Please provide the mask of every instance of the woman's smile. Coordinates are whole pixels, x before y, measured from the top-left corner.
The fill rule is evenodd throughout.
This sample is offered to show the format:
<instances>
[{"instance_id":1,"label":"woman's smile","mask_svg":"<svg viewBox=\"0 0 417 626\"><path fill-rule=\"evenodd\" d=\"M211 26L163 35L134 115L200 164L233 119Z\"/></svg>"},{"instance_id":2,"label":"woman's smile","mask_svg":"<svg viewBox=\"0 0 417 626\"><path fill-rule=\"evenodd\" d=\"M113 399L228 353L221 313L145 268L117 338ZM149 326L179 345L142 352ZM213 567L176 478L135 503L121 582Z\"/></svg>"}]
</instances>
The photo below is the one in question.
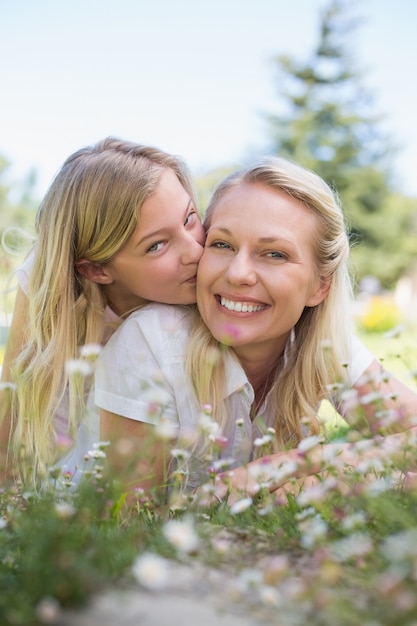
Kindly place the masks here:
<instances>
[{"instance_id":1,"label":"woman's smile","mask_svg":"<svg viewBox=\"0 0 417 626\"><path fill-rule=\"evenodd\" d=\"M252 313L261 311L265 309L268 305L260 303L253 302L248 300L240 300L229 299L222 296L216 296L217 300L219 301L221 306L225 308L229 311L241 313Z\"/></svg>"}]
</instances>

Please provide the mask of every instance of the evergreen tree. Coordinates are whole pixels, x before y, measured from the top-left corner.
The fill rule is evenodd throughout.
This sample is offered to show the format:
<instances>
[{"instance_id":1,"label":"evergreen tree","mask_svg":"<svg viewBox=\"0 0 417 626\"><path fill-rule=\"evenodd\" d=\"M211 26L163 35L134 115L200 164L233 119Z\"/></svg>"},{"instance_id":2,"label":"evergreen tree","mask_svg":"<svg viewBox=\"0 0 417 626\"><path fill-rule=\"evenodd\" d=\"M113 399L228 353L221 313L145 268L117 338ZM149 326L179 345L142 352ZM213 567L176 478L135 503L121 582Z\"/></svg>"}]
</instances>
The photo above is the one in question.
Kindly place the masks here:
<instances>
[{"instance_id":1,"label":"evergreen tree","mask_svg":"<svg viewBox=\"0 0 417 626\"><path fill-rule=\"evenodd\" d=\"M381 117L376 115L373 100L363 85L363 77L356 68L354 56L350 51L355 48L353 36L361 21L350 15L348 3L344 0L331 0L320 16L318 41L307 61L300 61L287 55L277 57L279 93L282 112L268 116L273 151L296 161L320 174L338 193L346 212L354 244L352 255L358 280L370 273L376 276L385 288L391 288L403 271L411 265L417 254L417 225L414 217L416 204L396 193L393 187L392 164L396 150L391 140L380 129Z\"/></svg>"}]
</instances>

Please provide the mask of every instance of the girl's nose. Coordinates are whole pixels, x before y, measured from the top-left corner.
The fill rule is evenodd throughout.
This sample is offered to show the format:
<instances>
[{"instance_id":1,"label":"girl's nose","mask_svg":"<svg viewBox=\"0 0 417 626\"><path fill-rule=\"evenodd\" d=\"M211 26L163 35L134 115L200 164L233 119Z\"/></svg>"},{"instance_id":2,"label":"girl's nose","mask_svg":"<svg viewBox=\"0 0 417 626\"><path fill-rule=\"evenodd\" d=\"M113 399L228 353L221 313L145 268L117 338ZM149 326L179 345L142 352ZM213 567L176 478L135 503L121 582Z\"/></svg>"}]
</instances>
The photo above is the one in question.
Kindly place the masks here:
<instances>
[{"instance_id":1,"label":"girl's nose","mask_svg":"<svg viewBox=\"0 0 417 626\"><path fill-rule=\"evenodd\" d=\"M184 239L181 244L182 248L181 259L184 264L195 263L199 262L203 253L204 246L197 241L195 237L192 233L186 233Z\"/></svg>"}]
</instances>

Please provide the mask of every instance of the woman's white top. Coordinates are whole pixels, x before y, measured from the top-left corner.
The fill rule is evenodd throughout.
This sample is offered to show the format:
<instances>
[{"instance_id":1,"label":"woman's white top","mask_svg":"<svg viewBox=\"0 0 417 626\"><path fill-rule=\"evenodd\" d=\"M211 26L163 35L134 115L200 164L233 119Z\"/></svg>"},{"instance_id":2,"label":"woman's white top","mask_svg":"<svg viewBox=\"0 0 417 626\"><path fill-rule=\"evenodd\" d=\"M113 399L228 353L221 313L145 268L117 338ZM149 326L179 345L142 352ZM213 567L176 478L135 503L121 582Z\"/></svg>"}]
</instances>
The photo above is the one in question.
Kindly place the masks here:
<instances>
[{"instance_id":1,"label":"woman's white top","mask_svg":"<svg viewBox=\"0 0 417 626\"><path fill-rule=\"evenodd\" d=\"M131 314L113 335L101 352L97 361L95 377L95 402L99 407L111 412L137 421L158 424L162 417L178 427L180 437L195 432L198 427L202 412L185 370L186 356L193 314L189 308L155 303L147 306ZM265 433L265 429L274 425L274 415L268 404L268 396L259 412L259 417L254 423L249 416L255 393L242 367L232 355L225 352L226 389L225 393L231 417L223 435L228 441L221 457L233 458L236 466L250 461L253 448L253 441ZM374 358L368 350L357 338L352 336L352 356L348 370L348 377L351 384L355 383Z\"/></svg>"}]
</instances>

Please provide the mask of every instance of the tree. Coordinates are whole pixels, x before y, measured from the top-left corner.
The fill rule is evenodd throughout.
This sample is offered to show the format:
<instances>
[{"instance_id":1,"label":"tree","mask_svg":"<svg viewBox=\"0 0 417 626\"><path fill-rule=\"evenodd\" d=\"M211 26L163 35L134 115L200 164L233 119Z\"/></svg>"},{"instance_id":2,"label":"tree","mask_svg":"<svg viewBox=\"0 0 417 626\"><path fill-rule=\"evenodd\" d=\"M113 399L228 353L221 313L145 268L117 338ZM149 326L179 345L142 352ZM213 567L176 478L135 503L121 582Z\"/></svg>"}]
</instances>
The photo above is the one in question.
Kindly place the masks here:
<instances>
[{"instance_id":1,"label":"tree","mask_svg":"<svg viewBox=\"0 0 417 626\"><path fill-rule=\"evenodd\" d=\"M309 58L303 62L285 55L277 57L279 94L282 111L268 116L274 152L292 159L317 172L338 192L347 215L354 244L352 254L358 280L370 273L376 276L384 287L390 288L417 256L417 224L414 216L417 201L405 198L395 191L392 181L392 164L396 149L391 140L380 129L381 116L375 115L373 100L363 85L362 76L357 69L351 51L354 47L353 35L361 21L348 14L348 3L344 0L331 0L320 16L318 41Z\"/></svg>"},{"instance_id":2,"label":"tree","mask_svg":"<svg viewBox=\"0 0 417 626\"><path fill-rule=\"evenodd\" d=\"M227 176L239 168L237 164L234 165L222 166L194 176L195 188L201 215L203 216L207 208L209 201L214 190L218 183Z\"/></svg>"},{"instance_id":3,"label":"tree","mask_svg":"<svg viewBox=\"0 0 417 626\"><path fill-rule=\"evenodd\" d=\"M12 184L5 181L10 164L4 157L0 155L0 240L3 244L3 234L11 227L16 227L16 231L9 236L7 242L14 250L18 254L22 255L27 251L29 239L34 232L34 222L36 207L34 188L36 181L36 177L34 172L30 172L25 180L19 183ZM11 272L15 264L13 256L6 250L7 245L0 245L0 273L7 277ZM25 237L22 233L27 233L29 237ZM19 229L23 236L19 237Z\"/></svg>"}]
</instances>

